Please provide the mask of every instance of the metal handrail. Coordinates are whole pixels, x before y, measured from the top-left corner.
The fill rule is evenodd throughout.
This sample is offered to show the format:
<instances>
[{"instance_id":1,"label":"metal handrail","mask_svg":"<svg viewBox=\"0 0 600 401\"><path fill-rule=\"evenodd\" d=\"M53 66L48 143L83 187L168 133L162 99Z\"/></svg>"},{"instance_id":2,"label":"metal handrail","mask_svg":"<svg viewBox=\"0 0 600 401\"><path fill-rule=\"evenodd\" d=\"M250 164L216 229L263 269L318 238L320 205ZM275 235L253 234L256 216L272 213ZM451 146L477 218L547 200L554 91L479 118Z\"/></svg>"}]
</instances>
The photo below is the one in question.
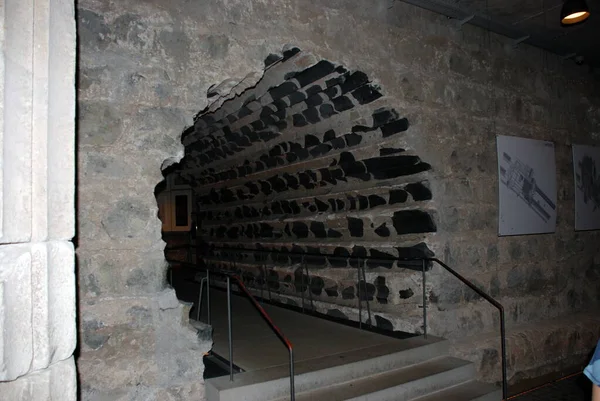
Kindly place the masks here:
<instances>
[{"instance_id":1,"label":"metal handrail","mask_svg":"<svg viewBox=\"0 0 600 401\"><path fill-rule=\"evenodd\" d=\"M291 401L295 401L294 359L293 350L293 346L289 339L285 336L279 327L275 324L270 316L246 287L239 275L224 270L203 268L208 272L224 276L227 278L228 321L229 352L230 374L230 380L233 381L233 351L232 328L232 321L231 284L231 279L235 280L239 289L248 297L251 302L285 346L288 350L289 356L290 390L290 397ZM176 263L183 266L198 268L198 266L190 263L166 259L170 263ZM207 288L210 287L209 276L201 280L207 280ZM210 295L207 293L209 301L210 304ZM197 307L200 308L200 302Z\"/></svg>"},{"instance_id":2,"label":"metal handrail","mask_svg":"<svg viewBox=\"0 0 600 401\"><path fill-rule=\"evenodd\" d=\"M506 351L505 315L503 306L493 298L480 289L467 279L458 273L443 262L436 258L429 258L428 260L435 262L462 282L495 307L499 310L500 318L501 344L502 362L502 385L503 401L508 398L507 368Z\"/></svg>"},{"instance_id":3,"label":"metal handrail","mask_svg":"<svg viewBox=\"0 0 600 401\"><path fill-rule=\"evenodd\" d=\"M503 306L493 298L439 259L432 257L416 257L412 258L390 257L371 257L363 255L359 258L364 260L365 265L367 260L374 261L380 261L421 262L423 298L423 332L425 339L427 336L427 313L426 290L426 278L427 262L433 262L440 266L474 291L489 303L499 310L500 317L501 354L502 356L501 366L502 372L502 387L503 401L508 398L507 360L506 353L506 342L505 315ZM246 252L258 254L280 254L288 256L293 256L302 257L302 260L306 265L305 256L316 256L325 257L330 260L333 259L342 259L351 260L357 256L341 256L326 254L311 254L296 252L283 252L274 250L254 249L232 248L213 248L212 250L231 252ZM198 261L200 252L196 253ZM265 276L265 280L269 279Z\"/></svg>"}]
</instances>

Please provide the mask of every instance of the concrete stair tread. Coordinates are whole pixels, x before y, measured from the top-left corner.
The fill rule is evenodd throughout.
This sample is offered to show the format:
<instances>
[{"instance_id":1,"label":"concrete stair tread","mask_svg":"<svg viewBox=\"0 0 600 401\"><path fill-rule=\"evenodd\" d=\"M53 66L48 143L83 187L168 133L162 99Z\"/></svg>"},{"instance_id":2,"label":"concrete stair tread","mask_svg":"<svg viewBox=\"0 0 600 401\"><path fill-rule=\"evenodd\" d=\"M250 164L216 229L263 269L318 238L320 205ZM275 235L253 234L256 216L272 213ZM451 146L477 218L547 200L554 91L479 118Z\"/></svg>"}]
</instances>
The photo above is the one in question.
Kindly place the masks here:
<instances>
[{"instance_id":1,"label":"concrete stair tread","mask_svg":"<svg viewBox=\"0 0 600 401\"><path fill-rule=\"evenodd\" d=\"M502 398L501 389L495 385L473 381L469 381L464 383L454 386L411 400L412 401L500 401Z\"/></svg>"},{"instance_id":2,"label":"concrete stair tread","mask_svg":"<svg viewBox=\"0 0 600 401\"><path fill-rule=\"evenodd\" d=\"M318 358L296 361L295 366L295 378L296 392L298 393L359 379L370 376L419 364L431 359L447 355L448 341L430 335L428 338L416 337L371 346L337 354L324 355ZM235 396L243 394L245 399L259 401L287 396L289 392L289 369L287 364L268 368L236 374L232 383L228 377L217 377L206 381L208 400L239 400Z\"/></svg>"},{"instance_id":3,"label":"concrete stair tread","mask_svg":"<svg viewBox=\"0 0 600 401\"><path fill-rule=\"evenodd\" d=\"M302 393L296 395L296 401L331 401L354 400L390 400L396 398L390 398L394 388L443 374L451 374L455 370L463 369L465 371L456 375L457 382L465 381L472 374L471 369L464 369L473 365L469 362L451 357L439 357L418 364L368 376L355 380L315 390ZM289 400L289 397L276 399L276 401Z\"/></svg>"},{"instance_id":4,"label":"concrete stair tread","mask_svg":"<svg viewBox=\"0 0 600 401\"><path fill-rule=\"evenodd\" d=\"M418 337L395 341L390 343L376 345L334 355L326 355L320 358L296 361L294 367L296 376L312 372L328 369L347 364L403 352L413 349L437 343L444 346L448 341L434 336L428 336L428 338ZM289 377L289 373L288 364L254 371L249 371L235 376L234 382L230 382L228 377L210 379L221 389L236 387Z\"/></svg>"}]
</instances>

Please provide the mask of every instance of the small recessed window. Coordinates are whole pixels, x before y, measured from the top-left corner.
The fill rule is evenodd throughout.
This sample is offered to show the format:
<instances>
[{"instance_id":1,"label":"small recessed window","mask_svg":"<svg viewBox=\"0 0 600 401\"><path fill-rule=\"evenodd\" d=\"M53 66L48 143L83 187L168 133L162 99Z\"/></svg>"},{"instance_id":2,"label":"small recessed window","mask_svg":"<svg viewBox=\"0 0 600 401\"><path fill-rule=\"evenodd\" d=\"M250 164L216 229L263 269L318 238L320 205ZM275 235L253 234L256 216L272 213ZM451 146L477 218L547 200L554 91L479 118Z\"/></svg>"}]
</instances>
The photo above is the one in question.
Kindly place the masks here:
<instances>
[{"instance_id":1,"label":"small recessed window","mask_svg":"<svg viewBox=\"0 0 600 401\"><path fill-rule=\"evenodd\" d=\"M187 227L189 223L188 199L188 195L176 195L175 198L175 225L179 227Z\"/></svg>"},{"instance_id":2,"label":"small recessed window","mask_svg":"<svg viewBox=\"0 0 600 401\"><path fill-rule=\"evenodd\" d=\"M166 181L165 185L157 195L157 199L159 208L159 217L162 222L162 232L187 231L191 230L192 196L192 192L191 187L178 177L169 176Z\"/></svg>"}]
</instances>

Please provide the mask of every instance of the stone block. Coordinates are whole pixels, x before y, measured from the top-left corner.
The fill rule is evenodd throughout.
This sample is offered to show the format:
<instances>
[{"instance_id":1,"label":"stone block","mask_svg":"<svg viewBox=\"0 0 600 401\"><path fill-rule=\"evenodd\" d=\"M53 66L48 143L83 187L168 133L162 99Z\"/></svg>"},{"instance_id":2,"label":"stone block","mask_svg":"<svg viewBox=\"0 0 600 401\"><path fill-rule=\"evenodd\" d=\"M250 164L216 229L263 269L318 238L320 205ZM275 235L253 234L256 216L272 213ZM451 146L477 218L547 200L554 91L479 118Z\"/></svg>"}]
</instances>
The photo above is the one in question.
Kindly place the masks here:
<instances>
[{"instance_id":1,"label":"stone block","mask_svg":"<svg viewBox=\"0 0 600 401\"><path fill-rule=\"evenodd\" d=\"M3 329L0 335L0 380L13 380L27 373L33 358L33 346L31 269L32 259L30 246L24 245L3 246L0 250L0 293L2 302L0 306L0 324Z\"/></svg>"},{"instance_id":2,"label":"stone block","mask_svg":"<svg viewBox=\"0 0 600 401\"><path fill-rule=\"evenodd\" d=\"M205 388L203 383L198 382L182 385L175 385L167 387L156 387L140 384L121 388L117 390L99 390L83 389L81 396L81 401L205 401Z\"/></svg>"},{"instance_id":3,"label":"stone block","mask_svg":"<svg viewBox=\"0 0 600 401\"><path fill-rule=\"evenodd\" d=\"M128 147L130 151L151 150L154 152L165 151L169 154L174 154L181 149L180 140L181 134L187 126L192 125L192 121L189 111L175 108L163 107L150 107L138 109L137 113L127 116L122 123L128 127L134 127L135 134L131 135L123 135L123 144ZM129 129L126 134L130 133Z\"/></svg>"},{"instance_id":4,"label":"stone block","mask_svg":"<svg viewBox=\"0 0 600 401\"><path fill-rule=\"evenodd\" d=\"M51 364L69 357L73 352L76 342L75 317L75 281L73 267L74 252L72 244L67 242L52 242L23 245L8 245L0 247L0 290L2 294L0 308L0 322L3 328L3 333L0 337L0 380L13 380L31 371L45 368Z\"/></svg>"},{"instance_id":5,"label":"stone block","mask_svg":"<svg viewBox=\"0 0 600 401\"><path fill-rule=\"evenodd\" d=\"M46 221L47 228L40 232L34 231L34 240L41 240L47 238L54 240L70 240L75 234L75 61L76 43L74 2L68 0L48 1L48 14L42 14L36 10L36 26L44 18L44 27L48 26L48 32L36 43L48 43L48 64L42 67L47 74L47 98L38 106L48 110L44 120L39 121L39 136L43 139L38 142L34 141L34 146L39 150L47 147L47 158L46 167L39 166L38 153L34 153L33 164L38 167L36 176L42 176L42 171L48 175L38 183L38 191L33 193L46 193L46 203L42 202L39 214L45 216L46 220L39 218L40 222ZM34 208L38 201L34 196L33 200ZM34 220L36 226L41 225Z\"/></svg>"},{"instance_id":6,"label":"stone block","mask_svg":"<svg viewBox=\"0 0 600 401\"><path fill-rule=\"evenodd\" d=\"M176 295L175 291L172 289L165 289L159 294L158 299L158 305L161 310L174 309L179 306L179 302Z\"/></svg>"},{"instance_id":7,"label":"stone block","mask_svg":"<svg viewBox=\"0 0 600 401\"><path fill-rule=\"evenodd\" d=\"M464 290L462 287L457 287L458 291L462 291L462 295L465 299L460 304L454 305L442 305L432 303L428 310L428 329L430 334L450 339L458 339L470 336L475 336L485 333L499 333L497 330L499 319L499 314L496 308L484 301L480 301L466 302L466 297L475 292L467 292L471 289Z\"/></svg>"},{"instance_id":8,"label":"stone block","mask_svg":"<svg viewBox=\"0 0 600 401\"><path fill-rule=\"evenodd\" d=\"M75 44L73 13L73 3L62 0L55 2L50 8L47 4L34 7L28 2L9 2L4 6L5 32L2 48L5 61L2 80L6 83L2 90L9 101L3 104L3 130L1 136L3 158L0 182L2 197L0 221L0 243L26 242L32 239L38 241L48 239L71 239L74 235L74 118L75 114L74 73Z\"/></svg>"},{"instance_id":9,"label":"stone block","mask_svg":"<svg viewBox=\"0 0 600 401\"><path fill-rule=\"evenodd\" d=\"M0 401L77 401L77 385L76 372L74 358L71 357L63 361L58 362L50 366L46 369L32 373L13 381L0 383Z\"/></svg>"},{"instance_id":10,"label":"stone block","mask_svg":"<svg viewBox=\"0 0 600 401\"><path fill-rule=\"evenodd\" d=\"M2 64L1 89L4 99L11 99L7 102L2 101L2 131L0 131L0 140L3 156L0 177L1 198L0 205L0 243L26 242L30 240L32 227L32 128L33 130L31 95L34 87L33 76L34 34L32 21L34 12L29 2L8 2L4 1L0 4L2 8L3 32L1 47L3 57Z\"/></svg>"},{"instance_id":11,"label":"stone block","mask_svg":"<svg viewBox=\"0 0 600 401\"><path fill-rule=\"evenodd\" d=\"M126 198L118 201L112 205L111 209L107 211L102 221L102 225L108 234L113 240L117 240L121 238L130 238L137 236L144 235L148 222L152 216L152 210L145 205L140 203L134 198Z\"/></svg>"},{"instance_id":12,"label":"stone block","mask_svg":"<svg viewBox=\"0 0 600 401\"><path fill-rule=\"evenodd\" d=\"M112 144L121 136L123 127L123 119L115 106L100 102L87 102L79 107L79 123L78 127L79 145L108 146Z\"/></svg>"},{"instance_id":13,"label":"stone block","mask_svg":"<svg viewBox=\"0 0 600 401\"><path fill-rule=\"evenodd\" d=\"M102 250L78 250L78 274L80 296L90 298L118 295L143 295L159 291L164 286L165 272L165 265L163 249L164 243L152 248L143 247L138 244L140 251L129 251L108 253Z\"/></svg>"},{"instance_id":14,"label":"stone block","mask_svg":"<svg viewBox=\"0 0 600 401\"><path fill-rule=\"evenodd\" d=\"M507 330L507 347L508 379L511 384L530 378L542 376L549 373L567 370L566 373L582 368L589 360L590 355L597 343L600 326L600 321L595 313L580 313L511 327ZM478 375L481 380L488 382L498 382L501 377L501 359L499 330L482 335L471 336L456 340L453 344L451 354L475 362L478 367Z\"/></svg>"},{"instance_id":15,"label":"stone block","mask_svg":"<svg viewBox=\"0 0 600 401\"><path fill-rule=\"evenodd\" d=\"M33 286L33 291L34 353L33 370L44 368L50 364L66 358L73 353L77 340L75 322L75 294L74 251L72 242L48 242L39 253L34 254L32 276L33 282L38 284Z\"/></svg>"},{"instance_id":16,"label":"stone block","mask_svg":"<svg viewBox=\"0 0 600 401\"><path fill-rule=\"evenodd\" d=\"M108 26L104 20L103 16L90 10L83 9L78 14L79 23L78 26L78 32L82 41L83 41L89 46L93 45L97 49L103 49L107 47L110 42L109 34L110 30Z\"/></svg>"},{"instance_id":17,"label":"stone block","mask_svg":"<svg viewBox=\"0 0 600 401\"><path fill-rule=\"evenodd\" d=\"M89 152L82 155L81 166L82 164L82 178L89 180L94 178L96 176L101 176L102 178L117 179L122 179L130 176L136 173L135 168L129 164L127 159L103 152Z\"/></svg>"},{"instance_id":18,"label":"stone block","mask_svg":"<svg viewBox=\"0 0 600 401\"><path fill-rule=\"evenodd\" d=\"M118 400L158 400L166 399L196 400L189 390L203 373L202 355L210 349L212 342L210 326L203 325L193 328L188 322L189 307L176 302L174 290L168 289L149 297L116 297L90 302L81 309L81 355L78 361L82 383L82 399L91 401L103 396ZM182 395L178 398L177 388L181 389Z\"/></svg>"}]
</instances>

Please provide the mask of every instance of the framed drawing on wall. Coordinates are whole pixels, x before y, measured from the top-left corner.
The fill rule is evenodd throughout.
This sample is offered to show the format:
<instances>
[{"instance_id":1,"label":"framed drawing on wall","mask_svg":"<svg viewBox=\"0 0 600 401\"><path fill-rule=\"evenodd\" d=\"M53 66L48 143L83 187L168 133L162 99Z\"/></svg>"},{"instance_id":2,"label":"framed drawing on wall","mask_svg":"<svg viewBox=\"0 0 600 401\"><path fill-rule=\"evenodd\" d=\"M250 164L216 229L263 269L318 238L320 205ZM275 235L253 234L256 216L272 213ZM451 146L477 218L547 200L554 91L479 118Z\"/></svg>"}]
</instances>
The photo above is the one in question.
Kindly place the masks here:
<instances>
[{"instance_id":1,"label":"framed drawing on wall","mask_svg":"<svg viewBox=\"0 0 600 401\"><path fill-rule=\"evenodd\" d=\"M556 226L556 171L554 145L552 142L507 136L497 136L497 143L499 186L499 235L517 235L555 232Z\"/></svg>"},{"instance_id":2,"label":"framed drawing on wall","mask_svg":"<svg viewBox=\"0 0 600 401\"><path fill-rule=\"evenodd\" d=\"M573 160L575 191L575 230L591 230L600 229L600 178L598 170L600 166L600 147L596 147L581 145L573 145Z\"/></svg>"}]
</instances>

